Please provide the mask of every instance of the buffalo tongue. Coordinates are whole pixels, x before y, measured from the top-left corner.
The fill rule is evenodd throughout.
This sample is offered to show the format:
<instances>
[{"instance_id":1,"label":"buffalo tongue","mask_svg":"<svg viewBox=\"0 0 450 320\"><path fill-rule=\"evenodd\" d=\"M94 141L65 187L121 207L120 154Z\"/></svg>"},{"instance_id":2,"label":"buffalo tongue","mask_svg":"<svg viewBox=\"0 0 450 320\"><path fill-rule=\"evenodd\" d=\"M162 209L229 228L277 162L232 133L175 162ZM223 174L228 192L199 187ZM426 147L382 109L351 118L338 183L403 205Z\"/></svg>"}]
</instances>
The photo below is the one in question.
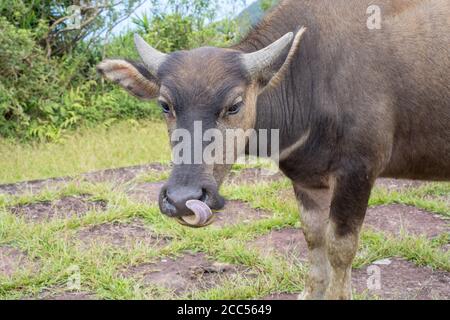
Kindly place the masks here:
<instances>
[{"instance_id":1,"label":"buffalo tongue","mask_svg":"<svg viewBox=\"0 0 450 320\"><path fill-rule=\"evenodd\" d=\"M180 219L182 224L192 227L203 227L208 225L212 222L213 214L210 208L204 202L197 200L190 200L186 202L186 207L190 209L194 214L190 216L185 216Z\"/></svg>"}]
</instances>

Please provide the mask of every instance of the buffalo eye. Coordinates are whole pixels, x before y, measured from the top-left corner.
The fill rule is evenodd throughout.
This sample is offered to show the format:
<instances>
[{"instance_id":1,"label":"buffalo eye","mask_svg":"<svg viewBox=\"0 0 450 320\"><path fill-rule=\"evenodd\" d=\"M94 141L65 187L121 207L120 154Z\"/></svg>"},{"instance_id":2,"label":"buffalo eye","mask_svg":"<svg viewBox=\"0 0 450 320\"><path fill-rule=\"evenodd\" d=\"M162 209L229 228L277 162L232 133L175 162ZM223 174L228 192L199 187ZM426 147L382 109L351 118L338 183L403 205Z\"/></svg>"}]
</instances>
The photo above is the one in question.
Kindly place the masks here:
<instances>
[{"instance_id":1,"label":"buffalo eye","mask_svg":"<svg viewBox=\"0 0 450 320\"><path fill-rule=\"evenodd\" d=\"M167 103L163 101L159 101L159 104L163 112L163 113L168 114L170 113L170 107Z\"/></svg>"},{"instance_id":2,"label":"buffalo eye","mask_svg":"<svg viewBox=\"0 0 450 320\"><path fill-rule=\"evenodd\" d=\"M229 107L226 112L226 115L234 115L238 113L241 109L243 105L243 103L244 102L240 101Z\"/></svg>"}]
</instances>

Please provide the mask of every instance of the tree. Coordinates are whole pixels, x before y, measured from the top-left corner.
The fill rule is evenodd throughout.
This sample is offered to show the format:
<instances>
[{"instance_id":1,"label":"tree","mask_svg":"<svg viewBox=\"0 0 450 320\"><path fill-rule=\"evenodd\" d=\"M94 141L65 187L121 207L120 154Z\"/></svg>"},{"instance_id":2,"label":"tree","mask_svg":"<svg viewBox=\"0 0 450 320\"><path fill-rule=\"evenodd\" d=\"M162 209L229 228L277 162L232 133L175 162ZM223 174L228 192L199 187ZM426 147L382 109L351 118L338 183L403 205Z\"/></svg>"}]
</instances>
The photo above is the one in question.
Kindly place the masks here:
<instances>
[{"instance_id":1,"label":"tree","mask_svg":"<svg viewBox=\"0 0 450 320\"><path fill-rule=\"evenodd\" d=\"M34 38L39 45L45 49L47 58L55 56L60 57L71 52L79 45L84 42L88 47L116 25L128 17L142 4L145 0L64 0L60 1L52 0L37 0L33 1L19 0L12 1L6 0L0 0L0 16L4 17L14 26L18 28L33 31Z\"/></svg>"}]
</instances>

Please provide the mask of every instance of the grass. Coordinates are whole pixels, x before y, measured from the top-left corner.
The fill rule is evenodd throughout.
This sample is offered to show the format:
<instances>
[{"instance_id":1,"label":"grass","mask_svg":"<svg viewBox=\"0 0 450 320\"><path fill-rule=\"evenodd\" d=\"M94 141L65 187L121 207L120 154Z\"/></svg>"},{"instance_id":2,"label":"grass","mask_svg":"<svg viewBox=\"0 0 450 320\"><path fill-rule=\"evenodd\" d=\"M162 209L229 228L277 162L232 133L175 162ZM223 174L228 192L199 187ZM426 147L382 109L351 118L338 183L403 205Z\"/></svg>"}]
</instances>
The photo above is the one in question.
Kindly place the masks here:
<instances>
[{"instance_id":1,"label":"grass","mask_svg":"<svg viewBox=\"0 0 450 320\"><path fill-rule=\"evenodd\" d=\"M0 298L9 298L37 294L42 287L57 288L63 286L67 280L67 270L73 265L82 266L82 277L87 285L82 290L93 291L103 298L113 299L134 298L154 298L156 292L158 298L172 296L161 288L142 288L132 279L125 279L117 276L117 272L123 266L151 260L161 257L178 255L186 249L205 252L219 261L243 265L253 270L256 280L245 279L245 275L238 275L242 279L238 288L229 282L208 291L191 293L186 297L195 298L250 298L254 296L261 296L273 290L295 291L301 289L302 282L293 280L304 278L304 268L300 266L295 267L289 266L284 262L274 259L265 262L245 247L245 242L261 233L267 232L270 228L285 225L277 219L270 221L271 227L259 229L254 226L238 226L223 230L206 229L202 230L191 230L175 225L168 219L162 218L157 208L153 206L144 206L131 203L125 198L113 191L106 198L112 206L105 214L93 214L68 220L55 220L49 223L30 224L18 218L13 218L5 212L0 226L1 242L16 246L27 252L29 256L42 261L39 273L28 272L16 275L13 279L0 280ZM137 246L127 251L115 251L108 247L97 247L87 252L78 251L67 239L83 226L90 226L112 221L127 221L138 217L142 218L155 232L173 236L176 240L163 249L145 248ZM70 187L66 190L61 191L60 195L79 194L88 191L95 193L96 189L103 193L105 187L84 185L77 190ZM42 195L34 198L26 197L11 202L20 203L41 201Z\"/></svg>"},{"instance_id":2,"label":"grass","mask_svg":"<svg viewBox=\"0 0 450 320\"><path fill-rule=\"evenodd\" d=\"M38 294L45 288L52 288L53 292L64 291L71 267L76 266L80 268L84 292L93 292L98 298L113 299L136 299L173 298L173 293L164 288L155 286L142 286L137 279L120 276L120 272L127 266L179 255L186 250L205 253L214 260L242 266L247 270L209 290L190 292L181 297L192 299L253 299L277 292L293 293L302 291L307 270L303 264L292 265L281 256L263 257L247 246L248 242L271 231L289 227L300 227L296 202L287 192L280 198L280 190L290 190L289 182L283 181L256 185L226 185L222 190L229 198L247 201L252 207L272 211L273 215L266 219L247 224L231 226L223 229L210 228L197 230L186 229L161 216L157 207L133 202L125 194L106 183L80 183L67 185L62 190L33 195L5 196L0 204L0 243L19 248L39 263L39 273L25 268L11 278L0 279L0 299L27 297ZM377 260L394 256L400 256L420 266L429 266L433 268L450 271L450 254L439 250L440 246L449 242L445 237L433 240L407 235L395 238L376 232L365 230L362 235L360 252L353 267L363 267ZM156 234L169 236L174 239L168 246L160 248L151 247L138 243L128 250L117 249L111 246L95 246L88 250L80 250L74 238L79 229L116 221L128 222L137 218L142 219ZM30 223L7 212L7 206L36 202L87 193L92 194L94 199L101 199L108 202L107 211L100 214L94 211L84 216L67 219L54 219L48 222ZM389 203L406 196L402 193L382 197L383 191L378 189L371 201L378 203L385 201ZM154 180L154 176L144 177L143 180ZM420 191L415 190L407 197L412 197ZM442 191L442 186L433 186Z\"/></svg>"},{"instance_id":3,"label":"grass","mask_svg":"<svg viewBox=\"0 0 450 320\"><path fill-rule=\"evenodd\" d=\"M188 292L179 298L198 299L255 299L274 293L299 293L303 288L308 268L303 264L293 264L281 255L263 256L249 246L250 242L275 230L286 228L300 228L297 204L292 194L290 183L286 179L269 183L225 185L221 192L229 199L243 201L255 209L267 210L272 213L268 218L222 228L188 229L161 215L156 205L135 202L120 188L106 182L98 183L79 181L67 184L61 190L45 190L38 194L10 195L0 196L0 246L11 246L25 253L39 267L31 268L24 266L11 277L0 277L0 299L14 299L37 296L44 291L65 292L73 267L79 268L82 291L106 299L157 299L174 298L173 292L161 286L144 285L136 278L123 275L130 266L181 256L185 251L202 252L214 261L241 266L242 272L210 289ZM118 167L150 162L167 162L169 153L165 127L162 123L144 122L135 127L123 122L108 129L83 130L60 144L48 144L32 146L1 142L1 161L6 164L0 169L1 180L6 182L69 175L110 167ZM361 268L381 259L392 257L402 257L417 265L450 272L450 253L440 249L449 242L448 234L432 239L405 234L396 237L365 229L361 236L360 249L354 263L354 268ZM129 223L139 218L155 235L172 238L167 246L157 247L138 242L125 249L115 247L111 244L97 245L82 250L76 236L82 229L113 222ZM89 194L91 200L103 200L108 204L105 212L90 211L85 215L32 223L11 213L8 208L13 206L53 200L64 197ZM441 197L450 197L450 184L434 183L422 187L400 191L374 190L369 204L373 206L397 203L416 206L422 209L440 214L445 218L450 216L450 207ZM150 172L139 176L132 183L156 182L167 179L168 172ZM374 298L361 293L356 299ZM239 171L249 166L236 166L234 170Z\"/></svg>"},{"instance_id":4,"label":"grass","mask_svg":"<svg viewBox=\"0 0 450 320\"><path fill-rule=\"evenodd\" d=\"M109 168L122 167L155 162L167 163L170 159L170 152L167 131L165 124L161 122L148 122L144 121L139 123L121 122L107 128L83 129L57 143L23 144L0 139L0 184L56 177L76 175L82 173Z\"/></svg>"}]
</instances>

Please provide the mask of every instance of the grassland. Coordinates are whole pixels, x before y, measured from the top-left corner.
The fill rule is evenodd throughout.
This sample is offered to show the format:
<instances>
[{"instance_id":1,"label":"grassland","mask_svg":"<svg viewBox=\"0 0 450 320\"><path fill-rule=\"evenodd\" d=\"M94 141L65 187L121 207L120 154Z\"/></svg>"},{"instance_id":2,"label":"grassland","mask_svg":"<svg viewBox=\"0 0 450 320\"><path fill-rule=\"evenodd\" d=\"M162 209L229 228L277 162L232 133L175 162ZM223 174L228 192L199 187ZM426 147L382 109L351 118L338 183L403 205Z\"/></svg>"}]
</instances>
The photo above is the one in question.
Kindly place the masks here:
<instances>
[{"instance_id":1,"label":"grassland","mask_svg":"<svg viewBox=\"0 0 450 320\"><path fill-rule=\"evenodd\" d=\"M0 279L0 297L4 299L31 297L38 297L47 291L54 295L65 291L71 268L79 268L82 292L87 292L96 298L113 299L197 298L206 299L251 299L263 297L275 293L297 293L302 290L307 269L304 263L290 263L289 257L278 255L262 256L248 244L254 240L285 228L300 228L295 200L291 196L279 197L280 191L289 192L287 180L255 185L225 185L223 192L228 198L248 203L252 207L272 213L269 218L224 227L195 230L187 229L162 216L155 203L145 204L134 201L124 190L119 190L106 183L75 183L66 185L57 191L44 191L36 195L4 196L0 203L0 246L11 246L27 253L27 260L32 261L28 269L24 263L12 276ZM184 292L178 296L165 286L143 284L138 277L125 272L130 266L143 265L164 259L178 259L188 252L205 254L214 261L240 267L246 272L239 272L208 289ZM365 230L362 236L360 252L354 264L354 268L362 268L377 260L392 257L402 257L417 266L427 266L437 270L450 271L450 254L440 249L449 242L445 234L433 239L406 234L396 237L371 230ZM108 204L105 211L93 210L77 217L60 218L32 223L23 216L11 214L9 208L19 205L29 205L88 193L91 200L101 200ZM141 221L153 234L171 240L164 246L149 245L138 239L130 246L118 247L111 243L96 243L84 249L77 235L82 230L114 223L131 224L137 220ZM430 208L428 203L422 203L417 196L417 190L390 194L379 188L374 193L371 204L382 204L413 202L426 209ZM441 214L449 216L449 207L445 211L437 210ZM366 298L362 294L355 298Z\"/></svg>"},{"instance_id":2,"label":"grassland","mask_svg":"<svg viewBox=\"0 0 450 320\"><path fill-rule=\"evenodd\" d=\"M306 249L290 248L294 238L286 238L284 231L289 230L294 234L301 235L298 208L287 179L248 181L244 179L237 183L231 179L222 187L222 193L231 201L239 204L244 216L231 222L203 229L188 229L161 215L155 197L149 195L168 175L168 169L149 170L119 184L113 178L100 181L77 178L29 193L25 190L9 194L0 192L0 299L38 298L123 299L254 299L268 297L274 294L294 295L302 291L308 266L301 257ZM391 270L383 269L383 277L393 277L401 293L409 293L417 289L419 298L425 295L422 289L408 287L418 283L426 288L427 283L438 291L437 297L450 298L449 283L437 286L450 277L450 263L448 221L450 214L450 183L432 183L393 189L380 185L374 190L369 205L375 211L380 208L408 208L416 213L420 219L413 227L434 232L421 234L406 226L395 234L382 228L364 228L357 257L354 262L355 273L364 279L366 267L386 258L392 260ZM144 123L136 127L120 124L112 128L81 132L60 145L46 145L27 147L3 143L0 148L7 151L14 160L2 154L1 179L9 182L27 179L70 175L101 168L132 165L149 162L167 162L168 153L164 127L157 123ZM80 207L55 210L56 202L71 198L81 202L103 204L80 211ZM355 299L374 299L387 293L382 290L376 293L355 289ZM147 188L149 196L143 200L133 195L139 187ZM249 166L235 166L236 177L242 176ZM278 235L284 239L280 248L274 245L273 240ZM404 270L395 269L395 259L401 259ZM227 211L222 215L226 220L239 212ZM387 215L385 220L390 221L397 213L392 209L392 216ZM274 250L264 255L265 247L272 246ZM47 211L54 210L54 216L44 217ZM258 241L263 243L263 249L255 245ZM75 278L76 288L69 287ZM426 281L418 279L423 273ZM50 164L48 158L54 159Z\"/></svg>"},{"instance_id":3,"label":"grassland","mask_svg":"<svg viewBox=\"0 0 450 320\"><path fill-rule=\"evenodd\" d=\"M170 153L166 126L161 122L131 122L127 121L115 124L110 127L98 127L94 129L84 128L75 133L68 136L58 143L46 143L24 144L0 139L0 184L11 183L21 181L76 175L82 173L97 170L137 165L145 163L158 162L167 163L170 159Z\"/></svg>"}]
</instances>

